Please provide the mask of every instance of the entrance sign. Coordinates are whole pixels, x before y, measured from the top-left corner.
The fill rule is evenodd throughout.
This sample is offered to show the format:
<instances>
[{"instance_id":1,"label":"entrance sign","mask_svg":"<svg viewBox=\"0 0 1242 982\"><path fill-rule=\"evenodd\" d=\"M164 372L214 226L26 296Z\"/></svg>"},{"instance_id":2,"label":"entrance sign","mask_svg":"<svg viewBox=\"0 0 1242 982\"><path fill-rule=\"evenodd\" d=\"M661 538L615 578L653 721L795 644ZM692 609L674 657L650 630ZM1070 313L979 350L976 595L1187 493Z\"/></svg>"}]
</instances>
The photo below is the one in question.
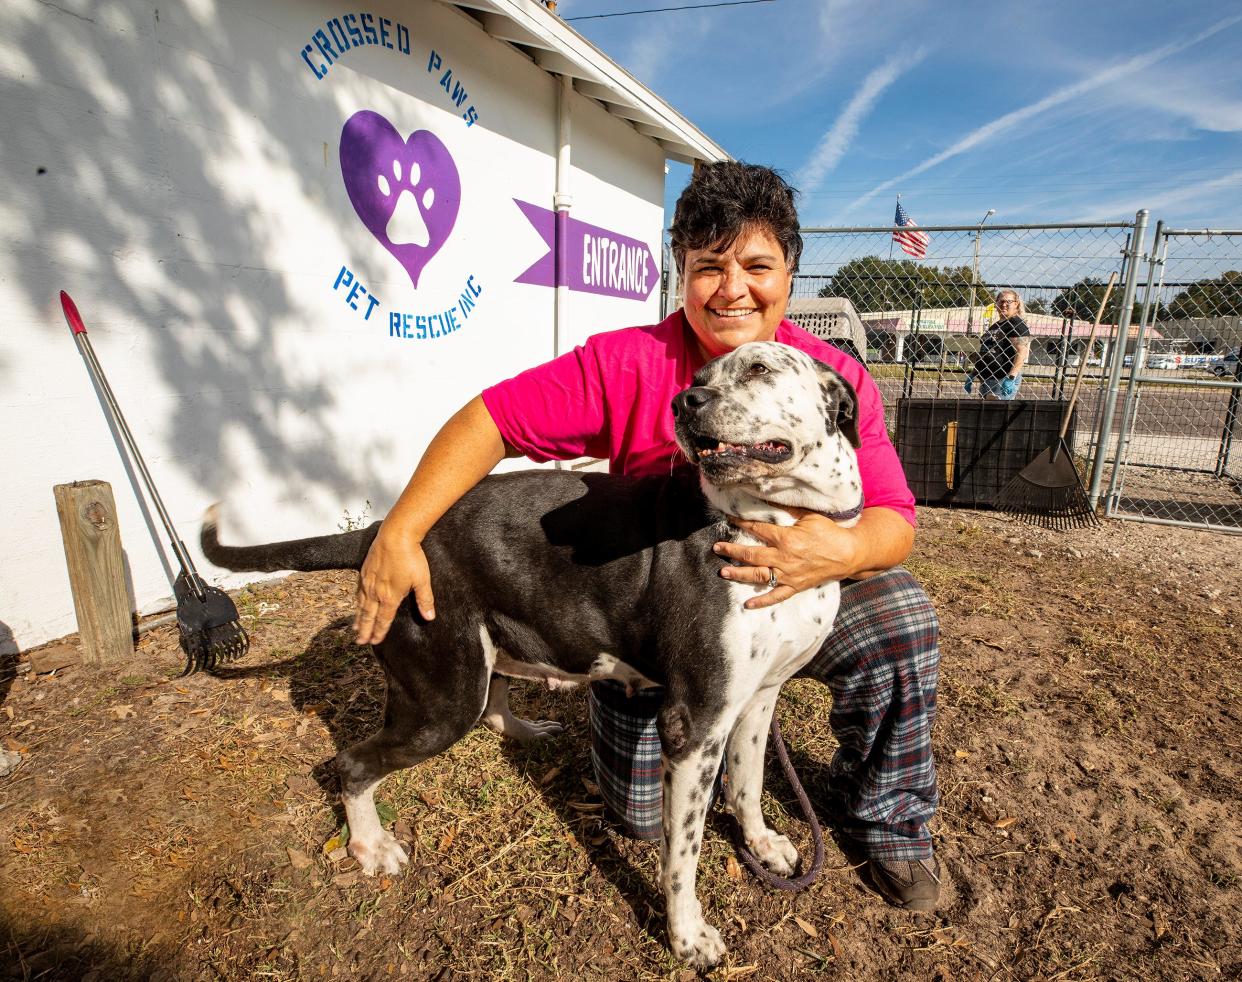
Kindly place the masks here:
<instances>
[{"instance_id":1,"label":"entrance sign","mask_svg":"<svg viewBox=\"0 0 1242 982\"><path fill-rule=\"evenodd\" d=\"M562 284L556 283L554 256L558 213L514 198L515 203L548 245L549 252L516 278L515 282L552 287L563 285L574 291L624 299L647 300L658 282L658 268L648 246L643 242L565 215L562 233L565 238L566 258Z\"/></svg>"}]
</instances>

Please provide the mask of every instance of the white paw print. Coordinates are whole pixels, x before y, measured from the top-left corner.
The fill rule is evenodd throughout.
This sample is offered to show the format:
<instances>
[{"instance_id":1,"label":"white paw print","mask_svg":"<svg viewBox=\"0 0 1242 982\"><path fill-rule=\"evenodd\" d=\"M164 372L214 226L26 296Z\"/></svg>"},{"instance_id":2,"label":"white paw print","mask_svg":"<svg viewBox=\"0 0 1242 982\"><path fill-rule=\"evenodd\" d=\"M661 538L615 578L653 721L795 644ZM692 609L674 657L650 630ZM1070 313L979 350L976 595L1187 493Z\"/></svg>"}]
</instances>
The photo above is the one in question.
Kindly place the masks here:
<instances>
[{"instance_id":1,"label":"white paw print","mask_svg":"<svg viewBox=\"0 0 1242 982\"><path fill-rule=\"evenodd\" d=\"M425 246L429 243L429 235L424 216L435 202L435 189L430 184L420 189L421 169L416 161L412 164L408 173L404 175L400 160L392 160L392 181L383 171L377 175L377 186L381 194L390 201L395 196L396 200L386 227L386 235L393 244L409 244Z\"/></svg>"}]
</instances>

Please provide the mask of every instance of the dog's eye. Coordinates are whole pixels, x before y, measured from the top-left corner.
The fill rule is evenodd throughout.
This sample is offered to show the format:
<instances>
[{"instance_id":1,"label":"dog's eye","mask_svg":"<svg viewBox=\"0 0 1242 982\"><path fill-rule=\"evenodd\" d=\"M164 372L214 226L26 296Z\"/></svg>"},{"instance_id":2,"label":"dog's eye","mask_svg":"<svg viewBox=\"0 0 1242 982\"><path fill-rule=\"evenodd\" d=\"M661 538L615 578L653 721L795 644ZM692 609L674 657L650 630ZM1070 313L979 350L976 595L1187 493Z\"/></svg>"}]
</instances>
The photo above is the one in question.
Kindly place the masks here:
<instances>
[{"instance_id":1,"label":"dog's eye","mask_svg":"<svg viewBox=\"0 0 1242 982\"><path fill-rule=\"evenodd\" d=\"M747 369L746 373L748 377L756 377L766 375L770 373L770 369L762 363L752 363Z\"/></svg>"}]
</instances>

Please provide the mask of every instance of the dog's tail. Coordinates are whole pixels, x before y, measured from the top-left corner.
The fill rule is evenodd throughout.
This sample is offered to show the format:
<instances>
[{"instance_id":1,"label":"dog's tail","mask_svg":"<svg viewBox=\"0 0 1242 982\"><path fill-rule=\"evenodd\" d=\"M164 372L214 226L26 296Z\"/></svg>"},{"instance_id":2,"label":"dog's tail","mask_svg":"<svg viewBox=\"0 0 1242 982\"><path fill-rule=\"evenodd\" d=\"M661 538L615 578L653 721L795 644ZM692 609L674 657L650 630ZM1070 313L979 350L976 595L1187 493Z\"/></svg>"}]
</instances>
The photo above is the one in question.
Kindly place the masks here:
<instances>
[{"instance_id":1,"label":"dog's tail","mask_svg":"<svg viewBox=\"0 0 1242 982\"><path fill-rule=\"evenodd\" d=\"M202 521L200 543L204 556L215 565L228 570L271 572L284 570L311 571L341 569L360 569L379 528L378 521L366 528L338 534L251 546L226 546L220 544L218 536L219 504L207 508Z\"/></svg>"}]
</instances>

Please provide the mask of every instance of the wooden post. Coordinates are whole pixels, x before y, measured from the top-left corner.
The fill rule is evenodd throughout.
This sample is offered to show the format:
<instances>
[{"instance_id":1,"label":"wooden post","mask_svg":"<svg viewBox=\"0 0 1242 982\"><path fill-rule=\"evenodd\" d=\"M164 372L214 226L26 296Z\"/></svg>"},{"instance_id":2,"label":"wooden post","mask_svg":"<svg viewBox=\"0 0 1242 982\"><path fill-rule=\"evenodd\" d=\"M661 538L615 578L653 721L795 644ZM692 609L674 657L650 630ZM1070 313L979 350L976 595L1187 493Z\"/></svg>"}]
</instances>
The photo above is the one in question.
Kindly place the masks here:
<instances>
[{"instance_id":1,"label":"wooden post","mask_svg":"<svg viewBox=\"0 0 1242 982\"><path fill-rule=\"evenodd\" d=\"M108 482L93 480L53 486L62 533L69 576L85 661L98 665L121 662L133 655L132 622L128 594L126 589L118 523L112 490Z\"/></svg>"}]
</instances>

